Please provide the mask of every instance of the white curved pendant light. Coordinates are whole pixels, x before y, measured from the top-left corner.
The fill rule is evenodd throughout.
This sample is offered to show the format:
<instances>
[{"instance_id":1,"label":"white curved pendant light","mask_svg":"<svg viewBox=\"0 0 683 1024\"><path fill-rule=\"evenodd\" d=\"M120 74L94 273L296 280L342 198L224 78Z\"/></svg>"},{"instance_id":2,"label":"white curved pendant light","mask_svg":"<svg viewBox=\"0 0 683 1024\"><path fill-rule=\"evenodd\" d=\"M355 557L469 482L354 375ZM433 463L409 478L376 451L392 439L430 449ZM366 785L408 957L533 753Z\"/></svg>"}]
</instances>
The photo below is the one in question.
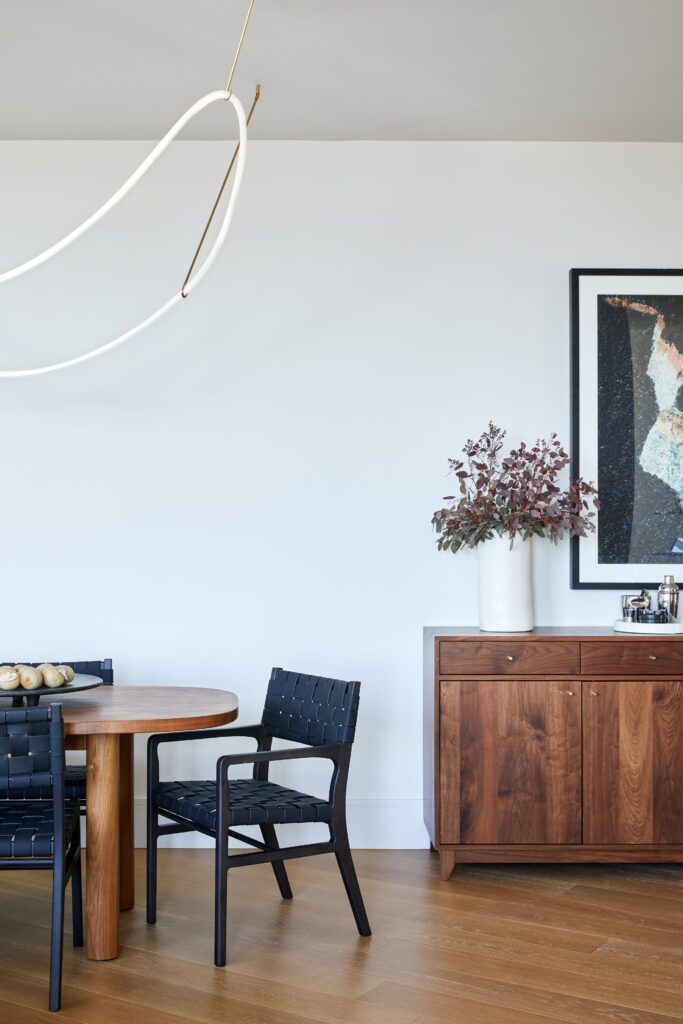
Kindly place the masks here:
<instances>
[{"instance_id":1,"label":"white curved pendant light","mask_svg":"<svg viewBox=\"0 0 683 1024\"><path fill-rule=\"evenodd\" d=\"M208 254L195 275L172 297L146 318L122 334L90 351L57 363L26 369L0 370L0 378L26 377L55 371L79 364L109 351L127 341L159 319L198 286L213 264L227 236L243 177L247 151L247 123L244 109L237 96L224 90L205 95L183 114L122 186L97 210L79 226L43 252L12 269L0 274L0 284L8 282L37 267L65 249L96 224L120 202L152 167L187 123L208 106L219 101L229 101L236 112L239 128L239 142L233 187L217 236Z\"/></svg>"},{"instance_id":2,"label":"white curved pendant light","mask_svg":"<svg viewBox=\"0 0 683 1024\"><path fill-rule=\"evenodd\" d=\"M231 84L253 6L254 0L250 1L225 90L211 92L200 99L181 116L140 165L111 197L79 226L38 255L11 269L0 273L0 285L13 280L43 264L73 243L116 207L158 160L183 128L199 113L215 102L228 102L233 106L238 120L239 140L188 273L179 291L146 318L113 339L83 354L52 364L25 369L0 370L0 378L15 378L39 375L74 366L110 351L133 337L161 318L197 287L209 271L222 247L229 229L242 182L247 153L247 127L260 93L259 86L248 117L239 99L231 92ZM191 275L234 164L235 178L225 212L214 242L196 273Z\"/></svg>"}]
</instances>

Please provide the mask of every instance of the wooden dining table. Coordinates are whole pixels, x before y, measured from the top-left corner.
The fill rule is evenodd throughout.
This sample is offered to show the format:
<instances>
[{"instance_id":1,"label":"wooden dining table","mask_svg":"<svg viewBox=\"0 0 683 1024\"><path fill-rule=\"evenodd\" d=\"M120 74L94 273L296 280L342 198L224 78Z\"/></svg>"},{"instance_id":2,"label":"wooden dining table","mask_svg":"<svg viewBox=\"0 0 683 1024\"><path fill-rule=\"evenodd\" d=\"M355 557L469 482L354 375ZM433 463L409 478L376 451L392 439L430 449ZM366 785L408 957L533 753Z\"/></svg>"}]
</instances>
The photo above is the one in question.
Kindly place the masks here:
<instances>
[{"instance_id":1,"label":"wooden dining table","mask_svg":"<svg viewBox=\"0 0 683 1024\"><path fill-rule=\"evenodd\" d=\"M62 704L67 749L85 749L87 766L86 837L86 948L88 959L109 960L119 956L119 912L134 906L134 783L133 737L137 733L169 732L187 729L208 729L234 721L238 713L238 699L234 693L220 689L168 686L128 686L117 683L67 696L55 696L54 701Z\"/></svg>"}]
</instances>

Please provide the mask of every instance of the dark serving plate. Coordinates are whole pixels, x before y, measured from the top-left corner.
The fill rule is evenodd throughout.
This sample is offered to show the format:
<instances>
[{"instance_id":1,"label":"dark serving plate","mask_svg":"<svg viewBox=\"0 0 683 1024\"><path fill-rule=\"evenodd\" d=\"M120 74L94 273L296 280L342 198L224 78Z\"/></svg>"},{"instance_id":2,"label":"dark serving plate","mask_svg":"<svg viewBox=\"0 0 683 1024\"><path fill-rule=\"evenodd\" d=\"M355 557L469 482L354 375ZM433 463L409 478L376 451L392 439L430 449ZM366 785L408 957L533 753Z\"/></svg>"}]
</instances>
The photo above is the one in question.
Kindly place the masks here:
<instances>
[{"instance_id":1,"label":"dark serving plate","mask_svg":"<svg viewBox=\"0 0 683 1024\"><path fill-rule=\"evenodd\" d=\"M60 698L75 692L79 692L103 685L103 681L100 677L82 674L76 674L71 682L55 688L44 686L31 690L27 690L20 687L14 690L0 690L0 698L11 698L13 707L38 706L41 696L50 695L53 699Z\"/></svg>"}]
</instances>

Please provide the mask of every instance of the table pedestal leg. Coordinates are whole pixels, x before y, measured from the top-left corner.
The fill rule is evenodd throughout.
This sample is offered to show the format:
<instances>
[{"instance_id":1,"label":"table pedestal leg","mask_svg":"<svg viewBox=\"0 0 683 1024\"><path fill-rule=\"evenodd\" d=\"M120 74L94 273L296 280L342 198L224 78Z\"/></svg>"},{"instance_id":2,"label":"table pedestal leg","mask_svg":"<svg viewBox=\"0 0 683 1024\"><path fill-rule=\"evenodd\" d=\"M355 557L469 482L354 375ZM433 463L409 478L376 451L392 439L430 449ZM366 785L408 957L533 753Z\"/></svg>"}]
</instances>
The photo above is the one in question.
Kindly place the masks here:
<instances>
[{"instance_id":1,"label":"table pedestal leg","mask_svg":"<svg viewBox=\"0 0 683 1024\"><path fill-rule=\"evenodd\" d=\"M103 960L116 958L119 954L119 815L120 799L119 736L115 734L94 734L87 737L87 758L86 917L86 942L88 959Z\"/></svg>"},{"instance_id":2,"label":"table pedestal leg","mask_svg":"<svg viewBox=\"0 0 683 1024\"><path fill-rule=\"evenodd\" d=\"M120 888L120 910L129 910L135 905L134 857L134 734L121 734L120 739Z\"/></svg>"}]
</instances>

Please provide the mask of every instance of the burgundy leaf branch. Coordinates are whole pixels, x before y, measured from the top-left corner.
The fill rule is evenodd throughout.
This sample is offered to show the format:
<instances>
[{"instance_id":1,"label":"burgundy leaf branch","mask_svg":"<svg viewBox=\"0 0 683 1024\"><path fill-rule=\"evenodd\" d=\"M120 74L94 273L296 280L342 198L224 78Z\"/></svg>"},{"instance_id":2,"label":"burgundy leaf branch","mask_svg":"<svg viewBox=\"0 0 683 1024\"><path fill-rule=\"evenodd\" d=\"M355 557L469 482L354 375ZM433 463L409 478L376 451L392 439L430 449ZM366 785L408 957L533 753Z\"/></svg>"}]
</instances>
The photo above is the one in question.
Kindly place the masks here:
<instances>
[{"instance_id":1,"label":"burgundy leaf branch","mask_svg":"<svg viewBox=\"0 0 683 1024\"><path fill-rule=\"evenodd\" d=\"M458 495L445 496L443 500L450 503L433 514L432 523L436 531L438 549L456 552L463 547L473 547L495 535L509 537L511 542L518 535L525 539L535 536L545 537L556 543L565 535L582 537L595 530L593 519L600 507L595 487L580 477L571 479L564 488L556 481L572 462L554 432L548 440L540 439L530 448L523 441L506 455L501 455L506 432L490 422L488 429L475 442L469 438L462 450L465 459L449 459L449 467L458 482Z\"/></svg>"}]
</instances>

